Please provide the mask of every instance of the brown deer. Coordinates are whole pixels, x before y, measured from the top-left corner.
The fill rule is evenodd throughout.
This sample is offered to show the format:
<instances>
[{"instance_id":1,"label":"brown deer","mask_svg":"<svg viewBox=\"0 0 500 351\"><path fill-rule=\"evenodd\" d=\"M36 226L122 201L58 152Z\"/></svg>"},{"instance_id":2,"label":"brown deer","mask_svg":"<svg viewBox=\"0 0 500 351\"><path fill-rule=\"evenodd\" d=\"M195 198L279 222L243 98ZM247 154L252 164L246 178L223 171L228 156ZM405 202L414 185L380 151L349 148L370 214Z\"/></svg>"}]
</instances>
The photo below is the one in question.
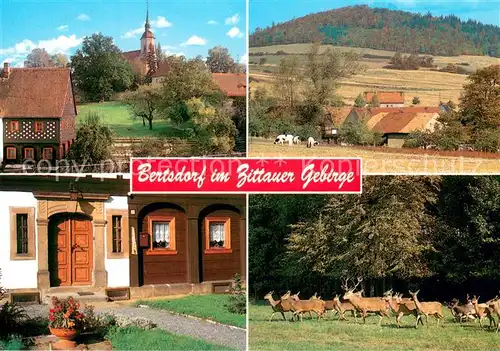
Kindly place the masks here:
<instances>
[{"instance_id":1,"label":"brown deer","mask_svg":"<svg viewBox=\"0 0 500 351\"><path fill-rule=\"evenodd\" d=\"M316 312L319 321L325 310L325 301L317 299L313 300L299 300L299 293L296 294L291 296L291 299L289 299L291 302L293 314L292 317L292 321L297 315L297 319L300 315L300 320L302 321L304 311L305 312Z\"/></svg>"},{"instance_id":2,"label":"brown deer","mask_svg":"<svg viewBox=\"0 0 500 351\"><path fill-rule=\"evenodd\" d=\"M469 296L470 295L467 295L467 299L468 303L464 305L459 305L459 300L456 298L453 299L448 307L455 318L455 320L460 322L458 323L461 323L465 320L465 321L469 319L474 320L475 318L474 316L476 312L475 311L474 307L470 301Z\"/></svg>"},{"instance_id":3,"label":"brown deer","mask_svg":"<svg viewBox=\"0 0 500 351\"><path fill-rule=\"evenodd\" d=\"M409 292L414 303L418 314L417 319L416 326L414 327L418 328L418 320L421 319L421 315L426 315L426 323L427 327L429 326L428 321L428 315L434 315L437 319L437 326L439 326L440 319L444 319L444 316L442 312L442 304L439 302L422 302L418 301L417 295L419 292L419 290L415 292L409 291Z\"/></svg>"},{"instance_id":4,"label":"brown deer","mask_svg":"<svg viewBox=\"0 0 500 351\"><path fill-rule=\"evenodd\" d=\"M285 312L282 305L282 300L274 300L273 297L273 291L272 291L265 295L264 299L269 301L273 311L269 321L271 321L275 313L280 312L284 320L286 320L284 313Z\"/></svg>"},{"instance_id":5,"label":"brown deer","mask_svg":"<svg viewBox=\"0 0 500 351\"><path fill-rule=\"evenodd\" d=\"M381 297L369 298L361 297L354 293L354 291L361 282L363 278L358 278L358 283L351 289L349 289L346 282L345 289L346 291L343 297L344 300L348 300L354 307L354 308L362 313L363 323L366 323L366 317L367 313L376 313L380 318L378 325L382 325L381 324L383 317L391 318L389 317L387 303Z\"/></svg>"},{"instance_id":6,"label":"brown deer","mask_svg":"<svg viewBox=\"0 0 500 351\"><path fill-rule=\"evenodd\" d=\"M401 326L401 320L403 316L408 315L414 315L418 320L418 315L415 306L413 302L404 302L401 297L397 294L393 295L386 293L383 298L388 304L391 310L396 316L396 322L399 329ZM420 321L423 326L422 319Z\"/></svg>"},{"instance_id":7,"label":"brown deer","mask_svg":"<svg viewBox=\"0 0 500 351\"><path fill-rule=\"evenodd\" d=\"M497 316L497 324L496 333L498 333L500 329L500 300L497 295L497 297L496 298L489 301L488 302L488 306L492 312L492 314L496 314Z\"/></svg>"},{"instance_id":8,"label":"brown deer","mask_svg":"<svg viewBox=\"0 0 500 351\"><path fill-rule=\"evenodd\" d=\"M357 312L353 305L349 302L344 301L342 302L341 303L339 295L336 295L333 300L334 304L334 308L336 312L337 312L339 316L339 320L346 320L345 316L345 312L347 311L351 311L352 316L354 317L357 322Z\"/></svg>"},{"instance_id":9,"label":"brown deer","mask_svg":"<svg viewBox=\"0 0 500 351\"><path fill-rule=\"evenodd\" d=\"M489 306L483 307L478 304L479 298L474 295L474 296L471 301L474 307L475 312L479 319L480 326L482 329L482 322L484 318L488 317L490 323L489 327L491 328L492 324L496 326L495 320L492 316L493 310Z\"/></svg>"}]
</instances>

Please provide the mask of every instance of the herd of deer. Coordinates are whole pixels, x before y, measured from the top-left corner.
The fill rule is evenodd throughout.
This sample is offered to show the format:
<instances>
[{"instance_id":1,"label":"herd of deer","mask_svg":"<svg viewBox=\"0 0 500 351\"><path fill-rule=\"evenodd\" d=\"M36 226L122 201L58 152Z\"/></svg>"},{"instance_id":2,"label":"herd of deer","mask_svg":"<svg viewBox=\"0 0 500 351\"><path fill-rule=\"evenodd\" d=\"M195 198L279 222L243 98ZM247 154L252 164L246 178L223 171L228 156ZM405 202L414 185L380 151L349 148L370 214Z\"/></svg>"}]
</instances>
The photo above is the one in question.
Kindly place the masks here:
<instances>
[{"instance_id":1,"label":"herd of deer","mask_svg":"<svg viewBox=\"0 0 500 351\"><path fill-rule=\"evenodd\" d=\"M423 325L422 316L424 316L428 327L428 316L434 316L437 320L437 326L444 317L442 309L443 305L439 302L420 302L417 296L418 292L409 291L411 298L403 298L401 294L393 293L392 289L386 292L383 297L362 297L363 290L354 292L362 280L358 278L358 283L352 288L347 287L348 279L346 279L343 288L345 292L341 301L340 296L336 295L332 300L323 300L315 294L308 300L301 300L298 293L291 295L290 290L276 301L273 297L273 292L269 292L264 298L270 302L273 311L269 322L276 313L280 313L285 321L285 312L292 312L292 321L299 318L302 322L303 314L308 313L311 317L311 311L316 314L318 320L326 315L328 311L339 316L338 320L346 320L345 313L350 311L353 317L357 320L357 314L360 313L365 324L367 313L373 313L380 317L378 324L380 325L384 317L390 319L391 313L395 315L397 327L401 327L401 318L406 315L413 315L416 319L415 329L419 323ZM491 326L496 326L496 334L500 329L500 300L498 296L484 303L479 303L479 297L474 296L471 300L467 295L467 304L461 306L456 298L447 306L457 322L461 322L478 318L481 328L484 319L488 318ZM495 321L495 315L499 321Z\"/></svg>"}]
</instances>

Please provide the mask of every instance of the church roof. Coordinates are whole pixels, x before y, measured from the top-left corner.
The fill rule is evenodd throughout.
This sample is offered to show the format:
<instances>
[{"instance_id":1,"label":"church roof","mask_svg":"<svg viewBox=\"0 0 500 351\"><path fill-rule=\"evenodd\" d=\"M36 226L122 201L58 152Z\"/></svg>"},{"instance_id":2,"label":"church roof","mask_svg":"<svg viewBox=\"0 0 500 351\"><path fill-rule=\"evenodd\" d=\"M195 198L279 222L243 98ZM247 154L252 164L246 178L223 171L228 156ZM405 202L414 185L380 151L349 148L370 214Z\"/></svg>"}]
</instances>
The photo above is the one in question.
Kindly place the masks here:
<instances>
[{"instance_id":1,"label":"church roof","mask_svg":"<svg viewBox=\"0 0 500 351\"><path fill-rule=\"evenodd\" d=\"M136 60L140 58L141 50L132 50L134 51L123 52L122 54L127 61L131 62Z\"/></svg>"},{"instance_id":2,"label":"church roof","mask_svg":"<svg viewBox=\"0 0 500 351\"><path fill-rule=\"evenodd\" d=\"M154 39L155 37L152 31L148 30L145 30L145 31L142 36L141 39L146 38L152 38Z\"/></svg>"},{"instance_id":3,"label":"church roof","mask_svg":"<svg viewBox=\"0 0 500 351\"><path fill-rule=\"evenodd\" d=\"M0 78L0 117L30 117L55 118L64 116L64 108L67 101L68 93L73 95L70 68L10 68L8 78Z\"/></svg>"}]
</instances>

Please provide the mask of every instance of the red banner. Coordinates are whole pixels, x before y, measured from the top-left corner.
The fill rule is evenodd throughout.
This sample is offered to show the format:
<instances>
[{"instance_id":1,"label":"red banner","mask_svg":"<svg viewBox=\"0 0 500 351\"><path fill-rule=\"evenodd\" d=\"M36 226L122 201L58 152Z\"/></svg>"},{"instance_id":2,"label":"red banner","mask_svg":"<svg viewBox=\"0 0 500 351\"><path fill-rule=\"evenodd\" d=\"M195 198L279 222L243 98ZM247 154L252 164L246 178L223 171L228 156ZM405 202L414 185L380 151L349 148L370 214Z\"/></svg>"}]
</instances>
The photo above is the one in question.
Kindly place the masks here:
<instances>
[{"instance_id":1,"label":"red banner","mask_svg":"<svg viewBox=\"0 0 500 351\"><path fill-rule=\"evenodd\" d=\"M273 158L268 159L256 158L131 158L131 193L290 193L361 193L362 183L361 158L344 159L332 158L316 158L312 159L290 158L283 159Z\"/></svg>"}]
</instances>

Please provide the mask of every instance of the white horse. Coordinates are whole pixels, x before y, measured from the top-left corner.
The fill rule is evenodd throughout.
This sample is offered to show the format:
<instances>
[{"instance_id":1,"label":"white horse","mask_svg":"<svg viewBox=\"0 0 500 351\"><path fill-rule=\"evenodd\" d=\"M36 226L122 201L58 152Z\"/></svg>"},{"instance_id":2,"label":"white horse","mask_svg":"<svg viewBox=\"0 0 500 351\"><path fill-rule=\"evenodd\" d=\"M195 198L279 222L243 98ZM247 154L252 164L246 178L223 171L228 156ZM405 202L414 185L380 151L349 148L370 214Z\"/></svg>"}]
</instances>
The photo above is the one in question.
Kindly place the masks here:
<instances>
[{"instance_id":1,"label":"white horse","mask_svg":"<svg viewBox=\"0 0 500 351\"><path fill-rule=\"evenodd\" d=\"M300 144L301 141L299 136L295 136L293 139L293 143L296 144Z\"/></svg>"}]
</instances>

